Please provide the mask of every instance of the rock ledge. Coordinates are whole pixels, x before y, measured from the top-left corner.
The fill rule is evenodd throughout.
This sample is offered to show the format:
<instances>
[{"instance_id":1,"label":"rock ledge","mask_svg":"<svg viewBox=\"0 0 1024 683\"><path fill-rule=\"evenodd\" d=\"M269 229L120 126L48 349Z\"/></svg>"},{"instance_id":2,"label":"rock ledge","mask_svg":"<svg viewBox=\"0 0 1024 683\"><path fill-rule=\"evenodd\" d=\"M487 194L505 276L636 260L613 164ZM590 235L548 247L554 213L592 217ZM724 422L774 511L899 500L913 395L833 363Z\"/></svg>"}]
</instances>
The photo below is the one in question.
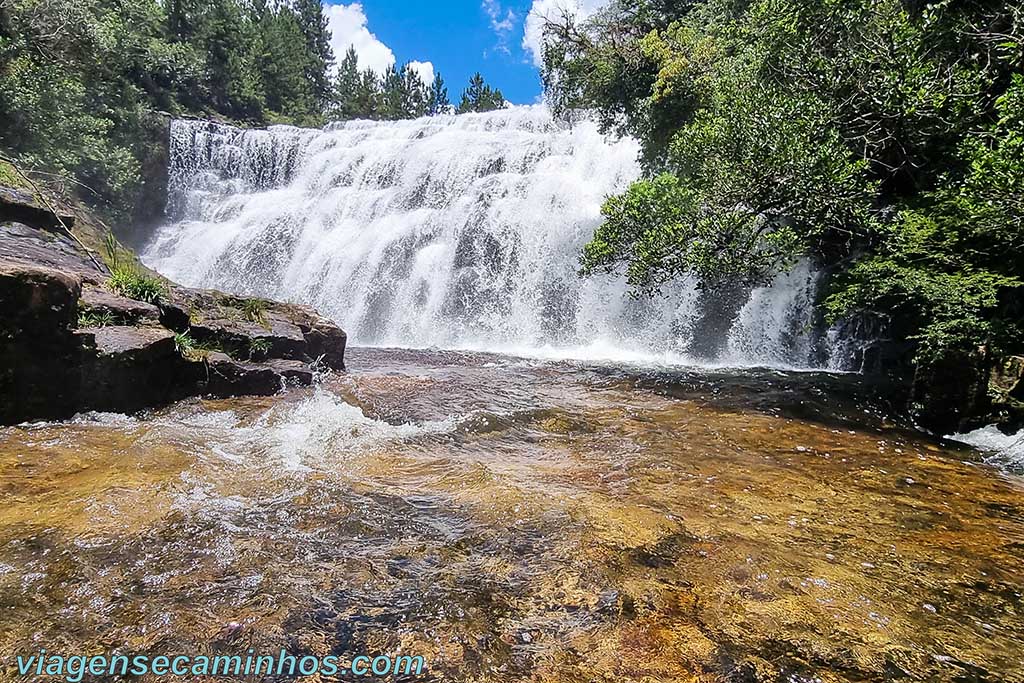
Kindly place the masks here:
<instances>
[{"instance_id":1,"label":"rock ledge","mask_svg":"<svg viewBox=\"0 0 1024 683\"><path fill-rule=\"evenodd\" d=\"M7 222L0 216L0 424L14 424L30 420L67 418L79 412L91 410L127 413L158 407L192 396L228 397L246 395L271 395L291 386L312 384L317 372L344 370L346 333L308 307L233 296L213 291L190 289L169 284L157 305L122 297L107 288L108 274L99 272L88 257L69 237L50 231L54 220L37 206L12 211L13 197L7 197Z\"/></svg>"}]
</instances>

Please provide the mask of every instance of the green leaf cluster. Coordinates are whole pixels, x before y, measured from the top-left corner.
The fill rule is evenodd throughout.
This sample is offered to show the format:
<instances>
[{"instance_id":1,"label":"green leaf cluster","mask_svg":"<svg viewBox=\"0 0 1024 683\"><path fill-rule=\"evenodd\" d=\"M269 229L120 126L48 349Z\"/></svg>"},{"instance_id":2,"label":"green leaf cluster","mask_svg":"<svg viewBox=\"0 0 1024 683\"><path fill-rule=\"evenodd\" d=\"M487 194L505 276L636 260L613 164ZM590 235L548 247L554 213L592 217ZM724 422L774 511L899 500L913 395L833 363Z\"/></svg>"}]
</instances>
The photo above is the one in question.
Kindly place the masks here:
<instances>
[{"instance_id":1,"label":"green leaf cluster","mask_svg":"<svg viewBox=\"0 0 1024 683\"><path fill-rule=\"evenodd\" d=\"M557 114L569 120L592 113L606 132L633 135L641 141L645 177L604 206L605 221L582 254L582 273L623 270L636 292L653 292L670 279L695 275L707 287L723 282L761 284L808 257L835 275L823 308L832 319L868 317L884 320L896 336L916 342L920 359L986 345L1005 351L1024 351L1020 328L1024 315L1019 286L1024 274L1024 206L1023 29L1021 4L940 2L926 5L889 0L690 0L613 0L604 10L582 22L572 13L547 20L544 77L547 98Z\"/></svg>"}]
</instances>

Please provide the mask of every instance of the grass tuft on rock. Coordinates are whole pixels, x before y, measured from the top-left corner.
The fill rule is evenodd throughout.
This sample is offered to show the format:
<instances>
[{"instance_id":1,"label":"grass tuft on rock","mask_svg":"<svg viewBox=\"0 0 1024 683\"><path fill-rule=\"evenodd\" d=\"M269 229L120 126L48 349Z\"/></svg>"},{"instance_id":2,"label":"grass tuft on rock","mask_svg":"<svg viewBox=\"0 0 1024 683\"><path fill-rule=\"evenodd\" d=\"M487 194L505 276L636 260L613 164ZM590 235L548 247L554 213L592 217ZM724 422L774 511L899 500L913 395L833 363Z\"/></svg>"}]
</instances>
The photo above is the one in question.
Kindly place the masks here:
<instances>
[{"instance_id":1,"label":"grass tuft on rock","mask_svg":"<svg viewBox=\"0 0 1024 683\"><path fill-rule=\"evenodd\" d=\"M152 304L157 304L166 295L166 290L162 281L157 278L148 276L141 273L132 265L119 265L113 271L108 281L108 285L112 291L122 296Z\"/></svg>"},{"instance_id":2,"label":"grass tuft on rock","mask_svg":"<svg viewBox=\"0 0 1024 683\"><path fill-rule=\"evenodd\" d=\"M261 299L253 298L248 298L241 301L241 309L246 319L250 322L265 326L266 324L266 314L267 302Z\"/></svg>"},{"instance_id":3,"label":"grass tuft on rock","mask_svg":"<svg viewBox=\"0 0 1024 683\"><path fill-rule=\"evenodd\" d=\"M265 338L253 338L249 340L249 360L265 360L272 349L272 345L270 340Z\"/></svg>"},{"instance_id":4,"label":"grass tuft on rock","mask_svg":"<svg viewBox=\"0 0 1024 683\"><path fill-rule=\"evenodd\" d=\"M108 311L80 310L77 323L79 329L90 328L103 328L117 325L118 321L114 315Z\"/></svg>"},{"instance_id":5,"label":"grass tuft on rock","mask_svg":"<svg viewBox=\"0 0 1024 683\"><path fill-rule=\"evenodd\" d=\"M114 292L125 297L152 304L157 304L166 294L165 284L158 278L141 273L133 253L124 249L117 241L113 234L108 232L104 240L104 247L107 263L111 270L111 275L108 281L109 288Z\"/></svg>"}]
</instances>

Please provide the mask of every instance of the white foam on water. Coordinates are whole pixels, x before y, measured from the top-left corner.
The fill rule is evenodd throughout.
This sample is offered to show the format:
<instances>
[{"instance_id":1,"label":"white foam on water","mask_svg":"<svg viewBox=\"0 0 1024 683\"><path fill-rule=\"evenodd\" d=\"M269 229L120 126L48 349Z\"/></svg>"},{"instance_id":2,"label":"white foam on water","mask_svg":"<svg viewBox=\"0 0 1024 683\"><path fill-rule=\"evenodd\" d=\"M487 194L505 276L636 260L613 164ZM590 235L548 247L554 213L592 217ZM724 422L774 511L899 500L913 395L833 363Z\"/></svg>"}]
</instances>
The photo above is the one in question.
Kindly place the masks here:
<instances>
[{"instance_id":1,"label":"white foam on water","mask_svg":"<svg viewBox=\"0 0 1024 683\"><path fill-rule=\"evenodd\" d=\"M1024 429L1015 434L1004 434L993 424L968 433L948 435L946 438L969 445L987 454L987 460L994 464L1015 468L1024 468Z\"/></svg>"},{"instance_id":2,"label":"white foam on water","mask_svg":"<svg viewBox=\"0 0 1024 683\"><path fill-rule=\"evenodd\" d=\"M198 121L175 121L172 126L169 212L175 221L159 229L142 255L148 265L183 284L311 304L346 328L354 345L504 351L544 357L694 363L690 353L702 313L718 305L714 292L701 292L694 281L677 282L654 299L633 299L622 278L610 276L578 278L580 250L601 223L600 209L607 196L622 191L640 175L636 141L608 139L589 121L569 127L554 121L545 107L532 105L478 115L444 116L397 122L352 121L315 131L288 127L249 131ZM704 363L806 367L824 362L816 352L812 310L819 278L804 265L766 288L754 290L722 344L720 358L702 358Z\"/></svg>"}]
</instances>

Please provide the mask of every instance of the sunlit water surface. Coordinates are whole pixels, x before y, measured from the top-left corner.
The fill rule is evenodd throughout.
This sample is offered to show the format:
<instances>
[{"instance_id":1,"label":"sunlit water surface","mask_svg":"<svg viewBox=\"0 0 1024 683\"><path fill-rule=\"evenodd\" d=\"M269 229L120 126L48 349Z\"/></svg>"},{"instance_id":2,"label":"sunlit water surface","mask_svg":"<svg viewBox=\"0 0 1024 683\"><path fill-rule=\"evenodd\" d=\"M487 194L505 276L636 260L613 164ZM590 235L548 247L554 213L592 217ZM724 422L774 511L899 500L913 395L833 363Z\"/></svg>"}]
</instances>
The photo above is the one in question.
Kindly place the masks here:
<instances>
[{"instance_id":1,"label":"sunlit water surface","mask_svg":"<svg viewBox=\"0 0 1024 683\"><path fill-rule=\"evenodd\" d=\"M757 371L701 373L629 370L464 353L355 350L350 375L269 399L187 402L142 418L87 416L72 422L0 430L0 658L39 649L62 653L242 654L248 649L318 654L399 653L426 656L430 669L420 681L739 681L1024 680L1024 483L976 460L971 451L929 442L888 422L881 394L855 377Z\"/></svg>"}]
</instances>

